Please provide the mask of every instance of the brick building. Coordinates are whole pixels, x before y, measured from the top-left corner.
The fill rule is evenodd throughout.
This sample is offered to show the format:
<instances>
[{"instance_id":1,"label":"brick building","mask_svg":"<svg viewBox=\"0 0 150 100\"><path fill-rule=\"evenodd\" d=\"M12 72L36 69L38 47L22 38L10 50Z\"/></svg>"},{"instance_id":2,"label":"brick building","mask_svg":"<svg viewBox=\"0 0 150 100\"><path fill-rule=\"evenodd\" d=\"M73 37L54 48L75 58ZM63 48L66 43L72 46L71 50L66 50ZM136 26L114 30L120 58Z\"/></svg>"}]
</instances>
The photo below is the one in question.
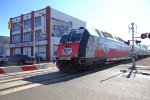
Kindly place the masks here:
<instances>
[{"instance_id":1,"label":"brick building","mask_svg":"<svg viewBox=\"0 0 150 100\"><path fill-rule=\"evenodd\" d=\"M54 55L55 50L56 52L57 46L56 46L59 42L61 37L68 29L72 29L86 26L86 22L82 21L78 19L63 13L52 8L48 6L47 8L41 9L37 11L33 11L29 13L20 15L20 16L12 18L10 18L11 23L12 23L10 31L10 53L11 55L18 54L22 54L30 56L34 56L37 54L43 58L45 60L51 60Z\"/></svg>"}]
</instances>

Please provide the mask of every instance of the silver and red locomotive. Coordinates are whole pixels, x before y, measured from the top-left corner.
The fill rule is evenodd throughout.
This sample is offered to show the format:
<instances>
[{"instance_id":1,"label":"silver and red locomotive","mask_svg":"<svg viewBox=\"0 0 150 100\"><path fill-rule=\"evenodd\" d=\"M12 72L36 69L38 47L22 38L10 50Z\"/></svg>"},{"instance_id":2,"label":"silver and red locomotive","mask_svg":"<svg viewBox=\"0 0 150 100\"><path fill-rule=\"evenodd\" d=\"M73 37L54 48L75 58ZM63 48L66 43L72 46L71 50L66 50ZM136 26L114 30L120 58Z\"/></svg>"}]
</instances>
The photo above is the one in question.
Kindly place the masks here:
<instances>
[{"instance_id":1,"label":"silver and red locomotive","mask_svg":"<svg viewBox=\"0 0 150 100\"><path fill-rule=\"evenodd\" d=\"M70 30L65 34L62 37L58 46L57 50L56 65L59 69L59 70L64 72L69 71L74 71L82 69L90 69L96 66L97 65L105 63L107 61L113 61L125 59L129 58L131 53L131 46L127 45L121 38L114 36L113 36L109 33L101 31L97 29L87 29L83 27L78 28L80 29L74 29Z\"/></svg>"}]
</instances>

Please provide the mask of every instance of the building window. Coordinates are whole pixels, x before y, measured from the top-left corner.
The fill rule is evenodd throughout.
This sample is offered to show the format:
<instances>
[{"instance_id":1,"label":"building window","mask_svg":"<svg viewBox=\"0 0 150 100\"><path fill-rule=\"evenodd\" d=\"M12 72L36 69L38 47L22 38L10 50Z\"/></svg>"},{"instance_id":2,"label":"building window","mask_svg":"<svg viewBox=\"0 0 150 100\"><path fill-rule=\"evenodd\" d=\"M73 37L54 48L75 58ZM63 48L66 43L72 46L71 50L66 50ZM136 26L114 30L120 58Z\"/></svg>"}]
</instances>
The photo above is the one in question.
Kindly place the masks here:
<instances>
[{"instance_id":1,"label":"building window","mask_svg":"<svg viewBox=\"0 0 150 100\"><path fill-rule=\"evenodd\" d=\"M46 34L42 34L42 40L47 40L47 35Z\"/></svg>"},{"instance_id":2,"label":"building window","mask_svg":"<svg viewBox=\"0 0 150 100\"><path fill-rule=\"evenodd\" d=\"M18 23L13 23L13 31L20 31L20 24Z\"/></svg>"},{"instance_id":3,"label":"building window","mask_svg":"<svg viewBox=\"0 0 150 100\"><path fill-rule=\"evenodd\" d=\"M41 17L36 17L35 20L35 27L37 27L41 26Z\"/></svg>"},{"instance_id":4,"label":"building window","mask_svg":"<svg viewBox=\"0 0 150 100\"><path fill-rule=\"evenodd\" d=\"M40 41L38 40L42 40L42 30L38 30L36 31L35 32L35 40Z\"/></svg>"},{"instance_id":5,"label":"building window","mask_svg":"<svg viewBox=\"0 0 150 100\"><path fill-rule=\"evenodd\" d=\"M25 34L24 32L23 40L24 42L31 41L31 32L26 32Z\"/></svg>"},{"instance_id":6,"label":"building window","mask_svg":"<svg viewBox=\"0 0 150 100\"><path fill-rule=\"evenodd\" d=\"M12 41L13 43L17 43L21 42L21 35L19 34L15 35L12 36Z\"/></svg>"},{"instance_id":7,"label":"building window","mask_svg":"<svg viewBox=\"0 0 150 100\"><path fill-rule=\"evenodd\" d=\"M28 20L24 20L24 29L32 28L31 27L31 19L26 19Z\"/></svg>"}]
</instances>

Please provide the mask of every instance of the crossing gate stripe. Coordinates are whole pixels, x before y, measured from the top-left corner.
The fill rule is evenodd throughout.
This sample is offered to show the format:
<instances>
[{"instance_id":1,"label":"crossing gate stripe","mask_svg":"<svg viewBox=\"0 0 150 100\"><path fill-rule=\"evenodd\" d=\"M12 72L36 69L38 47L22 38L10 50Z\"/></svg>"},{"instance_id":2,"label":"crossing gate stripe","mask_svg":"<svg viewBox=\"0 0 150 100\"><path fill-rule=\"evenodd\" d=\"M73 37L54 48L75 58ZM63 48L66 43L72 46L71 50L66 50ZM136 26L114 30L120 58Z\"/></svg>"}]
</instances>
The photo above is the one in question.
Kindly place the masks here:
<instances>
[{"instance_id":1,"label":"crossing gate stripe","mask_svg":"<svg viewBox=\"0 0 150 100\"><path fill-rule=\"evenodd\" d=\"M24 71L37 70L37 67L35 66L23 66L20 68Z\"/></svg>"},{"instance_id":2,"label":"crossing gate stripe","mask_svg":"<svg viewBox=\"0 0 150 100\"><path fill-rule=\"evenodd\" d=\"M0 70L0 74L4 74L5 73L1 68Z\"/></svg>"},{"instance_id":3,"label":"crossing gate stripe","mask_svg":"<svg viewBox=\"0 0 150 100\"><path fill-rule=\"evenodd\" d=\"M50 64L41 64L39 65L29 65L19 66L5 67L0 67L0 76L2 74L13 73L27 71L31 71L36 70L45 69L51 66L48 65Z\"/></svg>"}]
</instances>

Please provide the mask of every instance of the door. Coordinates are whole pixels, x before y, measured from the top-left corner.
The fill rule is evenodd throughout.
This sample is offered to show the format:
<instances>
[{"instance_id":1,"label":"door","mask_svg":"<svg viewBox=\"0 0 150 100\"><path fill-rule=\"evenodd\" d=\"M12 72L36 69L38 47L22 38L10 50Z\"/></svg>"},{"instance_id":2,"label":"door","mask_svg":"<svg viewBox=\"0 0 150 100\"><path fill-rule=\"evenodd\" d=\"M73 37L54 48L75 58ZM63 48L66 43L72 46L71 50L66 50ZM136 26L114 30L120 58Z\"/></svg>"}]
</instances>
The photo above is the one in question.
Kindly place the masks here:
<instances>
[{"instance_id":1,"label":"door","mask_svg":"<svg viewBox=\"0 0 150 100\"><path fill-rule=\"evenodd\" d=\"M28 55L26 56L31 57L31 47L24 47L23 50L23 55Z\"/></svg>"}]
</instances>

